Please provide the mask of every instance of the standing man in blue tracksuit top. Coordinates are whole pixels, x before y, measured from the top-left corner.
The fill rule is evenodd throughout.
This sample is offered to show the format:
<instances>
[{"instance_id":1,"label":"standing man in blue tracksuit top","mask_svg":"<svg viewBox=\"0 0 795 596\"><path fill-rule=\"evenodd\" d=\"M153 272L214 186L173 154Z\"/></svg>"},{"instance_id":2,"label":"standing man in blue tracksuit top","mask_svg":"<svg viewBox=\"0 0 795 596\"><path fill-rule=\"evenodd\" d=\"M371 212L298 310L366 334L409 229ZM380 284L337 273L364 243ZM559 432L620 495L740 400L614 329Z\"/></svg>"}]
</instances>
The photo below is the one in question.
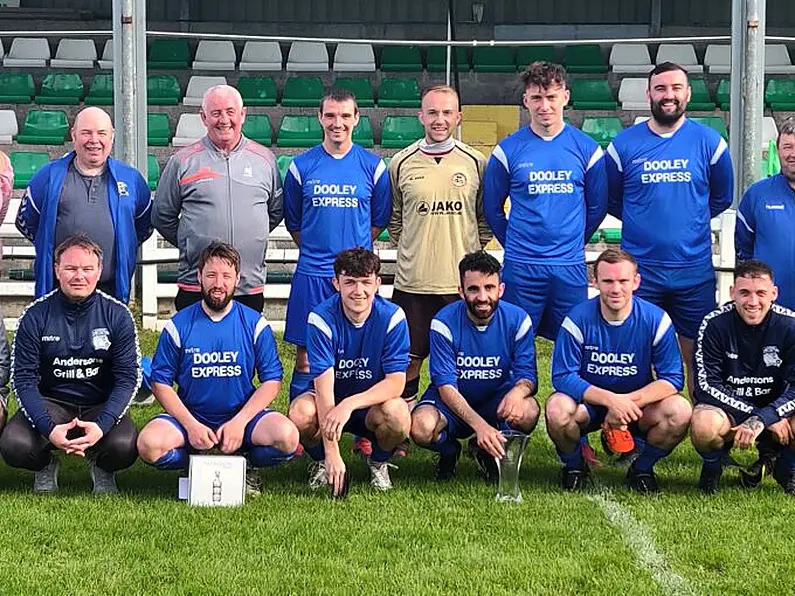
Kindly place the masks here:
<instances>
[{"instance_id":1,"label":"standing man in blue tracksuit top","mask_svg":"<svg viewBox=\"0 0 795 596\"><path fill-rule=\"evenodd\" d=\"M38 298L57 287L53 274L53 252L55 247L73 234L84 233L100 246L104 256L103 269L97 288L125 303L129 302L132 276L135 268L137 248L151 235L150 210L152 205L151 192L143 176L134 168L109 156L113 143L113 128L109 115L98 107L88 107L78 114L71 132L74 151L46 165L31 179L16 219L16 226L22 234L34 243L36 255L34 270L36 282L34 295Z\"/></svg>"}]
</instances>

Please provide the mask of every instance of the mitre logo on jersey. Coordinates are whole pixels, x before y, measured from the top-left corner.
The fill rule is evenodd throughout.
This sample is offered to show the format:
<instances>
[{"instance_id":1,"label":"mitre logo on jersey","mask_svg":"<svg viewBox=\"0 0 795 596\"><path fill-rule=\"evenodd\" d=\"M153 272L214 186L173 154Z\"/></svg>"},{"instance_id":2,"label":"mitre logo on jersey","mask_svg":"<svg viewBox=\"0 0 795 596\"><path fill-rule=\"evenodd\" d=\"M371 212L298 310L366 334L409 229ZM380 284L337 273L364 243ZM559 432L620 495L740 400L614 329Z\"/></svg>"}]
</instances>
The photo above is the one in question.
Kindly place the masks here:
<instances>
[{"instance_id":1,"label":"mitre logo on jersey","mask_svg":"<svg viewBox=\"0 0 795 596\"><path fill-rule=\"evenodd\" d=\"M461 215L463 208L463 202L455 200L457 201L433 201L431 202L421 201L417 204L416 211L420 216L435 215Z\"/></svg>"},{"instance_id":2,"label":"mitre logo on jersey","mask_svg":"<svg viewBox=\"0 0 795 596\"><path fill-rule=\"evenodd\" d=\"M451 179L452 185L458 188L461 188L467 185L468 180L466 175L462 172L456 172Z\"/></svg>"},{"instance_id":3,"label":"mitre logo on jersey","mask_svg":"<svg viewBox=\"0 0 795 596\"><path fill-rule=\"evenodd\" d=\"M92 330L92 344L95 350L108 350L111 344L109 337L109 330L106 328L96 328Z\"/></svg>"},{"instance_id":4,"label":"mitre logo on jersey","mask_svg":"<svg viewBox=\"0 0 795 596\"><path fill-rule=\"evenodd\" d=\"M783 362L779 355L779 351L778 347L774 346L765 346L763 349L763 359L766 366L771 367L780 367Z\"/></svg>"}]
</instances>

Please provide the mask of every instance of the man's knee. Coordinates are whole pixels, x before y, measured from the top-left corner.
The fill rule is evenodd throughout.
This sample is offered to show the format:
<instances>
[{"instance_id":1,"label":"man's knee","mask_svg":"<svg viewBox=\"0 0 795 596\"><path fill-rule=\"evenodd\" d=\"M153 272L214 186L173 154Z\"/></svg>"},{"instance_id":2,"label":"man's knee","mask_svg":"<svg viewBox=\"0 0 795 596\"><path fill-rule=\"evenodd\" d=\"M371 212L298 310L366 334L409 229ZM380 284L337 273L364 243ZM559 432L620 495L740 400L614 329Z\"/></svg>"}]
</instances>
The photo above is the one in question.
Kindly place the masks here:
<instances>
[{"instance_id":1,"label":"man's knee","mask_svg":"<svg viewBox=\"0 0 795 596\"><path fill-rule=\"evenodd\" d=\"M97 451L97 465L104 470L111 472L128 468L134 463L138 456L137 445L137 433L134 426L129 419L126 424L124 420L115 427L96 445Z\"/></svg>"},{"instance_id":2,"label":"man's knee","mask_svg":"<svg viewBox=\"0 0 795 596\"><path fill-rule=\"evenodd\" d=\"M412 440L418 445L427 446L433 441L438 423L439 415L437 410L431 406L422 406L414 410L411 416L411 427L410 432Z\"/></svg>"},{"instance_id":3,"label":"man's knee","mask_svg":"<svg viewBox=\"0 0 795 596\"><path fill-rule=\"evenodd\" d=\"M376 432L381 432L385 431L393 435L401 434L404 438L409 435L411 424L411 416L407 405L403 399L399 398L393 398L379 405L379 413Z\"/></svg>"},{"instance_id":4,"label":"man's knee","mask_svg":"<svg viewBox=\"0 0 795 596\"><path fill-rule=\"evenodd\" d=\"M172 433L177 432L171 424L165 421L156 419L148 423L141 431L138 435L136 445L137 450L140 457L143 461L149 464L153 464L169 451L174 448L178 448L183 441L178 441L172 440Z\"/></svg>"},{"instance_id":5,"label":"man's knee","mask_svg":"<svg viewBox=\"0 0 795 596\"><path fill-rule=\"evenodd\" d=\"M696 448L706 448L722 440L726 435L730 429L730 425L727 415L723 411L716 407L702 405L695 408L692 414L690 425L690 433L692 442Z\"/></svg>"},{"instance_id":6,"label":"man's knee","mask_svg":"<svg viewBox=\"0 0 795 596\"><path fill-rule=\"evenodd\" d=\"M556 429L566 427L574 422L574 418L577 408L577 403L570 397L562 393L554 393L547 399L545 410L545 418L548 428Z\"/></svg>"},{"instance_id":7,"label":"man's knee","mask_svg":"<svg viewBox=\"0 0 795 596\"><path fill-rule=\"evenodd\" d=\"M39 453L40 449L38 432L26 424L21 424L12 419L0 437L0 454L8 466L17 468L26 467L28 462Z\"/></svg>"},{"instance_id":8,"label":"man's knee","mask_svg":"<svg viewBox=\"0 0 795 596\"><path fill-rule=\"evenodd\" d=\"M312 394L305 394L293 401L289 408L288 415L289 420L294 424L298 431L303 436L309 434L314 435L318 429L318 422L317 409Z\"/></svg>"},{"instance_id":9,"label":"man's knee","mask_svg":"<svg viewBox=\"0 0 795 596\"><path fill-rule=\"evenodd\" d=\"M678 394L663 399L661 412L662 418L661 423L669 430L673 433L685 433L692 418L693 410L691 404L685 398Z\"/></svg>"},{"instance_id":10,"label":"man's knee","mask_svg":"<svg viewBox=\"0 0 795 596\"><path fill-rule=\"evenodd\" d=\"M265 416L260 422L260 424L264 422L268 424L267 434L270 440L270 445L285 453L292 453L297 449L299 441L299 432L297 427L290 419L279 414L272 413ZM267 420L270 416L271 420Z\"/></svg>"}]
</instances>

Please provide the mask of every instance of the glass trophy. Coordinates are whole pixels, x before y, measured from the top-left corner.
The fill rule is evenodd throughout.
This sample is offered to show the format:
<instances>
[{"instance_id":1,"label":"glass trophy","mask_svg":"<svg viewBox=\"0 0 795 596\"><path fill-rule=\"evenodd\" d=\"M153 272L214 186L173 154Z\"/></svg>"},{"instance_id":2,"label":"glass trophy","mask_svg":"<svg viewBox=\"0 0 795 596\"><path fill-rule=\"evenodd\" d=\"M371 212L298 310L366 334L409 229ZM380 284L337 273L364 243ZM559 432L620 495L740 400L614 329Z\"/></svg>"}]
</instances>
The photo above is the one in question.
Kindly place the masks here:
<instances>
[{"instance_id":1,"label":"glass trophy","mask_svg":"<svg viewBox=\"0 0 795 596\"><path fill-rule=\"evenodd\" d=\"M521 503L522 497L519 485L519 476L523 455L529 435L514 431L501 431L506 440L504 445L505 455L502 459L495 458L498 467L499 479L496 500L500 502Z\"/></svg>"}]
</instances>

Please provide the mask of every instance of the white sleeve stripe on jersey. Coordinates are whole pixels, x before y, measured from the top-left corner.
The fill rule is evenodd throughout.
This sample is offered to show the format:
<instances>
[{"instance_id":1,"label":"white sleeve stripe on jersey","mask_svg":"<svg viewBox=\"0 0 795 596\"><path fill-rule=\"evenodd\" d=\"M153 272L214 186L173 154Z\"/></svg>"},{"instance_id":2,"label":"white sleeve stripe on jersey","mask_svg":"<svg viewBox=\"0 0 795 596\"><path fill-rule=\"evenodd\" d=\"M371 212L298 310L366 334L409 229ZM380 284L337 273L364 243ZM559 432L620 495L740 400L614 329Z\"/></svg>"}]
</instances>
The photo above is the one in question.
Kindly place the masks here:
<instances>
[{"instance_id":1,"label":"white sleeve stripe on jersey","mask_svg":"<svg viewBox=\"0 0 795 596\"><path fill-rule=\"evenodd\" d=\"M664 313L661 319L656 332L653 342L653 346L657 346L658 344L663 338L665 334L671 326L672 322L668 314Z\"/></svg>"},{"instance_id":2,"label":"white sleeve stripe on jersey","mask_svg":"<svg viewBox=\"0 0 795 596\"><path fill-rule=\"evenodd\" d=\"M586 168L586 172L592 168L599 160L603 158L604 152L598 145L592 156Z\"/></svg>"},{"instance_id":3,"label":"white sleeve stripe on jersey","mask_svg":"<svg viewBox=\"0 0 795 596\"><path fill-rule=\"evenodd\" d=\"M515 342L520 341L532 328L532 322L529 316L530 315L526 315L515 336Z\"/></svg>"},{"instance_id":4,"label":"white sleeve stripe on jersey","mask_svg":"<svg viewBox=\"0 0 795 596\"><path fill-rule=\"evenodd\" d=\"M747 221L740 210L737 210L736 213L737 217L743 224L750 233L754 233L754 231L749 225Z\"/></svg>"},{"instance_id":5,"label":"white sleeve stripe on jersey","mask_svg":"<svg viewBox=\"0 0 795 596\"><path fill-rule=\"evenodd\" d=\"M719 143L710 161L710 165L715 165L718 161L722 155L728 148L727 144L723 138L721 138Z\"/></svg>"},{"instance_id":6,"label":"white sleeve stripe on jersey","mask_svg":"<svg viewBox=\"0 0 795 596\"><path fill-rule=\"evenodd\" d=\"M387 333L391 332L394 327L398 325L401 321L405 321L406 317L404 311L398 307L398 308L391 318L388 325Z\"/></svg>"},{"instance_id":7,"label":"white sleeve stripe on jersey","mask_svg":"<svg viewBox=\"0 0 795 596\"><path fill-rule=\"evenodd\" d=\"M181 348L181 341L179 333L177 329L172 320L168 320L165 325L164 329L169 335L177 348Z\"/></svg>"},{"instance_id":8,"label":"white sleeve stripe on jersey","mask_svg":"<svg viewBox=\"0 0 795 596\"><path fill-rule=\"evenodd\" d=\"M437 319L433 319L430 326L431 331L435 331L440 334L444 337L452 344L453 340L451 331L446 325Z\"/></svg>"},{"instance_id":9,"label":"white sleeve stripe on jersey","mask_svg":"<svg viewBox=\"0 0 795 596\"><path fill-rule=\"evenodd\" d=\"M612 158L616 165L619 172L623 172L623 169L620 157L612 142L610 143L607 149L607 154Z\"/></svg>"},{"instance_id":10,"label":"white sleeve stripe on jersey","mask_svg":"<svg viewBox=\"0 0 795 596\"><path fill-rule=\"evenodd\" d=\"M257 322L254 332L254 338L253 338L255 345L261 332L265 330L269 325L268 321L262 315Z\"/></svg>"},{"instance_id":11,"label":"white sleeve stripe on jersey","mask_svg":"<svg viewBox=\"0 0 795 596\"><path fill-rule=\"evenodd\" d=\"M572 320L567 316L562 323L562 327L581 345L584 343L584 338L582 332Z\"/></svg>"},{"instance_id":12,"label":"white sleeve stripe on jersey","mask_svg":"<svg viewBox=\"0 0 795 596\"><path fill-rule=\"evenodd\" d=\"M380 178L385 172L387 168L386 167L385 163L382 158L379 162L374 174L373 184L377 184Z\"/></svg>"},{"instance_id":13,"label":"white sleeve stripe on jersey","mask_svg":"<svg viewBox=\"0 0 795 596\"><path fill-rule=\"evenodd\" d=\"M492 156L500 162L508 173L510 173L510 169L509 167L507 158L503 150L500 145L497 145L493 151Z\"/></svg>"},{"instance_id":14,"label":"white sleeve stripe on jersey","mask_svg":"<svg viewBox=\"0 0 795 596\"><path fill-rule=\"evenodd\" d=\"M289 164L288 170L293 176L298 184L302 184L301 176L299 171L294 161Z\"/></svg>"},{"instance_id":15,"label":"white sleeve stripe on jersey","mask_svg":"<svg viewBox=\"0 0 795 596\"><path fill-rule=\"evenodd\" d=\"M316 313L312 312L308 316L307 323L316 327L322 332L330 339L332 339L332 332L329 326L324 319Z\"/></svg>"}]
</instances>

